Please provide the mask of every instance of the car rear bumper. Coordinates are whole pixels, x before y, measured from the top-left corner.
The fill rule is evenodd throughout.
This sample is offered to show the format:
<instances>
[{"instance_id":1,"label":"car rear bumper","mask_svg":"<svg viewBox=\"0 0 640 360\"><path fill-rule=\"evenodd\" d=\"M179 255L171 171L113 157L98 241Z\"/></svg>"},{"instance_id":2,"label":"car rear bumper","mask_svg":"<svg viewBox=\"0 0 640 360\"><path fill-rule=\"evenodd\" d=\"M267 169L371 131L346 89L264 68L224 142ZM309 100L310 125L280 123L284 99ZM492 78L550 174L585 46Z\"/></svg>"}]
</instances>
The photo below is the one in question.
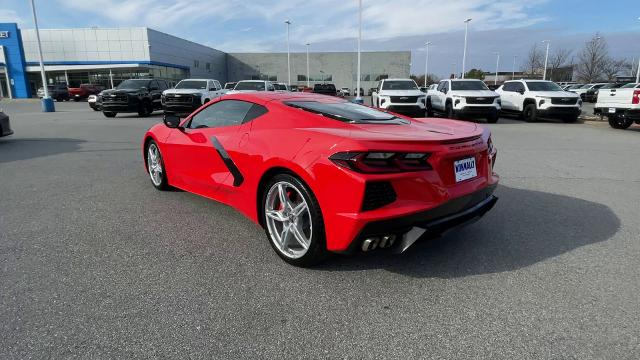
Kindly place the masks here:
<instances>
[{"instance_id":1,"label":"car rear bumper","mask_svg":"<svg viewBox=\"0 0 640 360\"><path fill-rule=\"evenodd\" d=\"M366 247L371 239L393 238L393 245L387 247L395 252L403 252L421 238L425 236L435 236L440 235L454 228L459 227L479 219L494 207L498 199L493 193L497 186L497 182L473 193L454 199L434 208L416 213L390 219L369 222L364 226L345 252L350 253L361 251L369 251Z\"/></svg>"},{"instance_id":2,"label":"car rear bumper","mask_svg":"<svg viewBox=\"0 0 640 360\"><path fill-rule=\"evenodd\" d=\"M598 115L601 114L605 116L612 116L610 115L622 116L631 120L636 121L640 121L640 109L633 109L617 108L613 106L611 108L615 109L615 113L609 113L609 107L604 107L594 108L594 114Z\"/></svg>"}]
</instances>

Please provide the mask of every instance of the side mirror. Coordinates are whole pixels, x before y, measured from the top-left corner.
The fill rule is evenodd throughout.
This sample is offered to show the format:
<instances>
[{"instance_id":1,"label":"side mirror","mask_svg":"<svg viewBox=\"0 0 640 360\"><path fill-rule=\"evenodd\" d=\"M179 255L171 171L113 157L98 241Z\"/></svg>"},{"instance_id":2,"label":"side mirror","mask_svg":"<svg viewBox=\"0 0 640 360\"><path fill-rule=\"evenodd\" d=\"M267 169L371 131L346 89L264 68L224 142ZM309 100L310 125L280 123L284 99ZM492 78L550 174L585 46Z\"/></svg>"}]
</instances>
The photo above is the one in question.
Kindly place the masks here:
<instances>
[{"instance_id":1,"label":"side mirror","mask_svg":"<svg viewBox=\"0 0 640 360\"><path fill-rule=\"evenodd\" d=\"M164 124L169 128L175 129L180 127L181 119L179 116L173 115L164 115L163 120Z\"/></svg>"},{"instance_id":2,"label":"side mirror","mask_svg":"<svg viewBox=\"0 0 640 360\"><path fill-rule=\"evenodd\" d=\"M521 94L522 95L523 95L525 91L523 90L525 89L518 89L517 92Z\"/></svg>"}]
</instances>

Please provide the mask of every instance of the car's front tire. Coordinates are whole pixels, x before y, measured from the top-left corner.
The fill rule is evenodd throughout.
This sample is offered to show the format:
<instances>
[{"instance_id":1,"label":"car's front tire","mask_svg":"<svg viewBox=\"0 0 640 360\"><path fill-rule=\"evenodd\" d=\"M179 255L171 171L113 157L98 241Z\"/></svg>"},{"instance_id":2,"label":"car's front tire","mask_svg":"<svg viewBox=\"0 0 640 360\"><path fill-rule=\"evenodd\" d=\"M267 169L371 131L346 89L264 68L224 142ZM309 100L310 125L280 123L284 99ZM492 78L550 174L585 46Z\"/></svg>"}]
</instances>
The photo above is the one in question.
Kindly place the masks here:
<instances>
[{"instance_id":1,"label":"car's front tire","mask_svg":"<svg viewBox=\"0 0 640 360\"><path fill-rule=\"evenodd\" d=\"M434 115L434 113L432 105L430 100L428 100L426 104L426 116L429 117L433 117Z\"/></svg>"},{"instance_id":2,"label":"car's front tire","mask_svg":"<svg viewBox=\"0 0 640 360\"><path fill-rule=\"evenodd\" d=\"M498 113L496 113L494 114L488 115L486 119L488 123L493 124L497 123L499 119L499 117Z\"/></svg>"},{"instance_id":3,"label":"car's front tire","mask_svg":"<svg viewBox=\"0 0 640 360\"><path fill-rule=\"evenodd\" d=\"M523 113L523 117L526 122L536 122L537 120L537 109L535 104L529 104L525 106Z\"/></svg>"},{"instance_id":4,"label":"car's front tire","mask_svg":"<svg viewBox=\"0 0 640 360\"><path fill-rule=\"evenodd\" d=\"M271 245L275 251L283 260L292 265L303 267L311 266L323 260L327 255L324 225L320 207L315 197L309 188L297 178L289 174L278 174L269 181L262 195L261 212L264 228Z\"/></svg>"},{"instance_id":5,"label":"car's front tire","mask_svg":"<svg viewBox=\"0 0 640 360\"><path fill-rule=\"evenodd\" d=\"M451 119L455 119L457 118L455 112L451 103L447 103L446 108L446 114L447 118Z\"/></svg>"},{"instance_id":6,"label":"car's front tire","mask_svg":"<svg viewBox=\"0 0 640 360\"><path fill-rule=\"evenodd\" d=\"M159 148L157 144L154 140L150 140L147 144L145 151L147 170L149 174L152 183L155 188L162 191L170 189L167 178L166 173L165 167L161 153Z\"/></svg>"},{"instance_id":7,"label":"car's front tire","mask_svg":"<svg viewBox=\"0 0 640 360\"><path fill-rule=\"evenodd\" d=\"M117 112L115 112L103 111L103 115L106 117L110 118L114 118L117 114Z\"/></svg>"}]
</instances>

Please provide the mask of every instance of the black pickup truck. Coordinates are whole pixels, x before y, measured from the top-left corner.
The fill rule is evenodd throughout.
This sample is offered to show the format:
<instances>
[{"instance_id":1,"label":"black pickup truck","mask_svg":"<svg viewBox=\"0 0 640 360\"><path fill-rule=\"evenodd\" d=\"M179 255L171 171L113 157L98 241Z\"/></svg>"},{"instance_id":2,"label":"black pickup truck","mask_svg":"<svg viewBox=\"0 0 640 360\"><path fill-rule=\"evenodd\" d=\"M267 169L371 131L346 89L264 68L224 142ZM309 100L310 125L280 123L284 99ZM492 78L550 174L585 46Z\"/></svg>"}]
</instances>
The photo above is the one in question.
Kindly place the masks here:
<instances>
[{"instance_id":1,"label":"black pickup truck","mask_svg":"<svg viewBox=\"0 0 640 360\"><path fill-rule=\"evenodd\" d=\"M313 88L313 93L321 94L325 95L336 96L337 92L336 88L334 84L315 84Z\"/></svg>"},{"instance_id":2,"label":"black pickup truck","mask_svg":"<svg viewBox=\"0 0 640 360\"><path fill-rule=\"evenodd\" d=\"M169 87L167 83L163 80L149 79L131 79L121 82L115 89L102 91L101 95L102 103L102 111L105 117L114 117L119 113L137 113L142 117L150 115L153 111L162 109L161 98L161 93Z\"/></svg>"}]
</instances>

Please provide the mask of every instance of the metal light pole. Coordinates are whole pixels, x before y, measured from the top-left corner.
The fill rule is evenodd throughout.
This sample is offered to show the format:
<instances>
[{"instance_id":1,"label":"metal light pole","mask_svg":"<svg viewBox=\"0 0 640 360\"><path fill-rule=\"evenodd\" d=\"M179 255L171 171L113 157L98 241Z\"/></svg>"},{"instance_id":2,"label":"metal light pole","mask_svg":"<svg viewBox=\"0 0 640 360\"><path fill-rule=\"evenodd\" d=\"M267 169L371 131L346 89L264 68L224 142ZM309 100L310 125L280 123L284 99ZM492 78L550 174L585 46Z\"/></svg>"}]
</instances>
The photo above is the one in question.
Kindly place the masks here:
<instances>
[{"instance_id":1,"label":"metal light pole","mask_svg":"<svg viewBox=\"0 0 640 360\"><path fill-rule=\"evenodd\" d=\"M288 79L288 86L290 89L291 83L291 78L290 59L290 40L289 42L290 36L290 29L291 21L286 19L285 23L287 26L287 59Z\"/></svg>"},{"instance_id":2,"label":"metal light pole","mask_svg":"<svg viewBox=\"0 0 640 360\"><path fill-rule=\"evenodd\" d=\"M30 1L34 22L37 42L38 44L38 49L40 68L41 76L43 84L44 96L42 100L42 112L55 112L55 107L52 99L49 95L47 84L45 71L43 59L42 49L37 18L34 0Z\"/></svg>"},{"instance_id":3,"label":"metal light pole","mask_svg":"<svg viewBox=\"0 0 640 360\"><path fill-rule=\"evenodd\" d=\"M546 51L544 67L543 80L546 80L546 76L548 60L549 50L550 40L543 40L543 43L546 43Z\"/></svg>"},{"instance_id":4,"label":"metal light pole","mask_svg":"<svg viewBox=\"0 0 640 360\"><path fill-rule=\"evenodd\" d=\"M307 54L306 61L306 72L307 88L311 87L310 86L310 81L309 76L310 78L309 57L309 49L310 43L306 43L306 56Z\"/></svg>"},{"instance_id":5,"label":"metal light pole","mask_svg":"<svg viewBox=\"0 0 640 360\"><path fill-rule=\"evenodd\" d=\"M516 60L519 57L516 55L514 55L513 58L512 76L512 81L515 77Z\"/></svg>"},{"instance_id":6,"label":"metal light pole","mask_svg":"<svg viewBox=\"0 0 640 360\"><path fill-rule=\"evenodd\" d=\"M463 80L465 77L466 56L467 48L468 30L468 26L469 22L473 19L469 18L468 18L464 21L465 25L465 29L464 46L463 56L462 65L462 74L461 76Z\"/></svg>"},{"instance_id":7,"label":"metal light pole","mask_svg":"<svg viewBox=\"0 0 640 360\"><path fill-rule=\"evenodd\" d=\"M425 43L426 49L425 71L424 87L427 87L428 67L429 55L429 46L433 43L431 42L430 41Z\"/></svg>"},{"instance_id":8,"label":"metal light pole","mask_svg":"<svg viewBox=\"0 0 640 360\"><path fill-rule=\"evenodd\" d=\"M457 68L457 63L454 61L452 64L452 73L454 80L457 76L456 77Z\"/></svg>"},{"instance_id":9,"label":"metal light pole","mask_svg":"<svg viewBox=\"0 0 640 360\"><path fill-rule=\"evenodd\" d=\"M497 81L499 70L500 53L498 52L494 52L495 55L497 55L496 70L495 78L494 79L494 85L497 85Z\"/></svg>"},{"instance_id":10,"label":"metal light pole","mask_svg":"<svg viewBox=\"0 0 640 360\"><path fill-rule=\"evenodd\" d=\"M357 103L363 103L360 91L361 83L360 84L361 78L361 48L362 26L362 0L358 0L358 19L359 23L358 28L357 54L357 69L356 92L357 95L355 101Z\"/></svg>"}]
</instances>

